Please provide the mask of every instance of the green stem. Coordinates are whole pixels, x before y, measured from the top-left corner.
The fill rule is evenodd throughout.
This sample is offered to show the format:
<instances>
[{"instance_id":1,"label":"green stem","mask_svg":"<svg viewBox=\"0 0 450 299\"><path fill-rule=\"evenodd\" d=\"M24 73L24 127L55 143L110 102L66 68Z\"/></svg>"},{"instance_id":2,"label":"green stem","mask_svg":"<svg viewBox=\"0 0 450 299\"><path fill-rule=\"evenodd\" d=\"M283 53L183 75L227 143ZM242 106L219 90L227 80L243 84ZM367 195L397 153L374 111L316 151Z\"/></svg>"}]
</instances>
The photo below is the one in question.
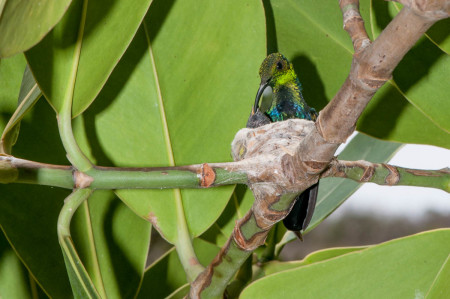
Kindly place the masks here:
<instances>
[{"instance_id":1,"label":"green stem","mask_svg":"<svg viewBox=\"0 0 450 299\"><path fill-rule=\"evenodd\" d=\"M78 145L73 134L72 127L72 110L73 98L81 50L87 11L87 1L84 1L83 6L82 16L81 20L74 52L71 71L62 105L58 114L58 125L61 139L69 160L79 171L85 172L93 167L92 163L88 159L81 150Z\"/></svg>"},{"instance_id":2,"label":"green stem","mask_svg":"<svg viewBox=\"0 0 450 299\"><path fill-rule=\"evenodd\" d=\"M187 166L169 167L120 168L116 167L95 167L86 173L92 177L93 181L90 186L93 189L150 189L173 188L202 188L200 172L204 164ZM343 177L360 182L371 182L381 185L399 185L438 188L450 193L450 172L449 168L438 170L420 170L398 167L385 164L379 164L362 161L332 161L330 168L320 177ZM47 164L16 158L12 156L0 154L0 183L20 183L46 185L70 189L74 189L73 167L69 166ZM238 161L234 163L219 163L209 164L215 175L213 182L206 187L239 184L247 184L248 180L246 172L252 169L251 164L241 168ZM371 175L367 176L367 169L370 170Z\"/></svg>"},{"instance_id":3,"label":"green stem","mask_svg":"<svg viewBox=\"0 0 450 299\"><path fill-rule=\"evenodd\" d=\"M73 216L78 207L91 195L93 191L89 189L77 189L66 198L63 208L62 208L58 218L57 228L58 238L62 251L66 266L73 292L76 298L101 298L91 280L77 253L70 234L70 223ZM105 296L107 294L101 294Z\"/></svg>"},{"instance_id":4,"label":"green stem","mask_svg":"<svg viewBox=\"0 0 450 299\"><path fill-rule=\"evenodd\" d=\"M190 165L192 166L140 168L96 167L85 173L93 179L90 185L90 189L150 189L173 188L203 188L200 174L203 165ZM55 165L35 162L16 158L12 156L0 155L0 183L20 183L44 185L73 189L77 178L72 166ZM211 164L215 175L215 179L208 187L236 184L245 184L247 181L247 175L242 171L229 171L224 169L231 163L218 163L216 164Z\"/></svg>"},{"instance_id":5,"label":"green stem","mask_svg":"<svg viewBox=\"0 0 450 299\"><path fill-rule=\"evenodd\" d=\"M134 169L118 168L97 168L87 174L95 178L91 186L93 189L131 189L140 188L151 189L156 188L201 188L201 179L197 173L193 168L200 168L202 165L194 165L191 167L172 167L150 168L138 168ZM247 182L247 175L243 172L230 172L218 167L214 168L215 174L215 180L209 187L236 184L240 183L242 184ZM114 188L110 187L114 184Z\"/></svg>"},{"instance_id":6,"label":"green stem","mask_svg":"<svg viewBox=\"0 0 450 299\"><path fill-rule=\"evenodd\" d=\"M196 278L205 268L199 262L194 250L191 238L189 232L182 202L180 189L176 188L178 189L174 189L175 197L176 209L177 228L178 235L174 244L181 263L186 274L188 282L193 282Z\"/></svg>"}]
</instances>

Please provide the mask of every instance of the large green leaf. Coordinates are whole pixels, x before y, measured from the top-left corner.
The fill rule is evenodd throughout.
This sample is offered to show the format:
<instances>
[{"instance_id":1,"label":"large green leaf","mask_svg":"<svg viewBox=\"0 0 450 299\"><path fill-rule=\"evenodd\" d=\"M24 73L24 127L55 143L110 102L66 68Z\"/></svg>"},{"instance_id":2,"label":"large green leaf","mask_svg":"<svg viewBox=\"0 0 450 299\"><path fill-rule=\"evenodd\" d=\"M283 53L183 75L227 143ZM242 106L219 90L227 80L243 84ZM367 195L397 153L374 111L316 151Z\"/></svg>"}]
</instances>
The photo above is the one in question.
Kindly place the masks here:
<instances>
[{"instance_id":1,"label":"large green leaf","mask_svg":"<svg viewBox=\"0 0 450 299\"><path fill-rule=\"evenodd\" d=\"M50 0L37 1L19 0L4 0L0 2L0 57L8 57L28 49L37 43L52 29L65 13L72 0L60 0L56 1Z\"/></svg>"},{"instance_id":2,"label":"large green leaf","mask_svg":"<svg viewBox=\"0 0 450 299\"><path fill-rule=\"evenodd\" d=\"M249 1L236 1L224 3L213 3L209 1L175 2L163 20L161 14L168 6L161 1L151 8L149 18L145 19L149 32L157 75L173 150L174 161L177 165L204 162L230 161L230 143L236 131L244 125L257 84L256 71L264 54L264 15L261 3ZM221 190L209 190L205 191L181 190L186 218L190 230L193 235L198 235L211 225L223 209L233 189L228 187ZM224 114L224 110L233 112Z\"/></svg>"},{"instance_id":3,"label":"large green leaf","mask_svg":"<svg viewBox=\"0 0 450 299\"><path fill-rule=\"evenodd\" d=\"M264 55L264 21L261 3L247 3L237 0L235 4L202 3L154 1L145 22L93 105L83 116L83 120L74 124L78 141L89 139L83 147L101 165L134 166L169 166L173 162L177 165L206 162L230 161L230 144L236 131L244 126L258 82L257 75L259 64ZM217 219L224 208L233 190L232 186L209 190L120 190L116 193L134 211L143 218L151 220L167 240L175 243L181 219L176 219L180 192L185 217L191 235L196 236L202 233ZM259 55L255 55L255 45L259 45ZM233 112L225 114L231 108ZM85 129L85 138L81 133Z\"/></svg>"},{"instance_id":4,"label":"large green leaf","mask_svg":"<svg viewBox=\"0 0 450 299\"><path fill-rule=\"evenodd\" d=\"M340 248L336 248L326 249L314 252L310 254L300 261L292 261L284 262L276 260L270 261L260 266L263 271L260 275L266 276L275 273L288 270L297 268L319 262L323 261L343 255L351 252L358 251L365 249L367 247L344 247Z\"/></svg>"},{"instance_id":5,"label":"large green leaf","mask_svg":"<svg viewBox=\"0 0 450 299\"><path fill-rule=\"evenodd\" d=\"M51 189L47 187L39 186L24 186L12 184L10 185L0 185L0 192L2 195L0 198L0 224L8 239L19 257L30 271L42 288L50 297L61 298L70 298L72 294L64 264L56 233L56 225L58 215L63 203L63 199L70 193L66 190L58 189Z\"/></svg>"},{"instance_id":6,"label":"large green leaf","mask_svg":"<svg viewBox=\"0 0 450 299\"><path fill-rule=\"evenodd\" d=\"M450 85L446 83L450 74L450 59L447 54L429 40L424 37L406 56L395 71L393 80L387 83L375 96L358 122L358 130L379 138L410 143L424 143L446 147L450 147L450 121L447 115L450 108L450 102L447 100L450 94ZM337 2L328 0L318 10L317 3L305 0L293 1L285 1L275 0L271 2L275 20L268 19L269 28L275 27L275 33L269 41L272 49L277 48L291 60L303 84L305 99L313 106L320 109L332 98L341 86L349 72L353 51L350 39L342 27L342 15ZM385 2L361 0L361 9L370 35L376 37L396 12L395 7ZM436 27L436 31L447 30L442 27ZM432 32L436 36L443 32Z\"/></svg>"},{"instance_id":7,"label":"large green leaf","mask_svg":"<svg viewBox=\"0 0 450 299\"><path fill-rule=\"evenodd\" d=\"M115 66L133 38L152 0L114 1L99 0L97 1L75 0L69 8L66 14L58 25L37 45L27 52L26 56L35 77L43 93L58 112L65 97L73 95L73 115L77 115L83 111L90 105L101 89Z\"/></svg>"},{"instance_id":8,"label":"large green leaf","mask_svg":"<svg viewBox=\"0 0 450 299\"><path fill-rule=\"evenodd\" d=\"M294 298L355 298L401 298L424 297L428 292L440 270L445 263L449 254L450 240L450 229L443 229L419 234L387 242L364 250L351 253L335 258L271 275L254 282L243 291L240 298ZM443 290L448 294L449 290L448 282Z\"/></svg>"},{"instance_id":9,"label":"large green leaf","mask_svg":"<svg viewBox=\"0 0 450 299\"><path fill-rule=\"evenodd\" d=\"M10 118L11 114L13 114L17 107L17 101L21 86L21 80L26 66L26 62L23 55L17 55L10 58L0 60L0 132L4 132L3 131Z\"/></svg>"}]
</instances>

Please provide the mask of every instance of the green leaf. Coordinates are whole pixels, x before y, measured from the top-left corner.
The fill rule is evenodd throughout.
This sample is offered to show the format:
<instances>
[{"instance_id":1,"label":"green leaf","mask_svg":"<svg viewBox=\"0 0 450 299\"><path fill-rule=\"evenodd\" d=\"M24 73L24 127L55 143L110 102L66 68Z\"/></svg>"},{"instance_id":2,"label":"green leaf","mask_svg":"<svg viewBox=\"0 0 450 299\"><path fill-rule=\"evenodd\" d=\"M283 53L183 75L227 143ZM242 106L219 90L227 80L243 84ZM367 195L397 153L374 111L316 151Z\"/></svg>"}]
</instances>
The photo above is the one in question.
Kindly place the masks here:
<instances>
[{"instance_id":1,"label":"green leaf","mask_svg":"<svg viewBox=\"0 0 450 299\"><path fill-rule=\"evenodd\" d=\"M152 5L142 27L91 108L84 115L79 128L74 124L75 130L84 130L90 143L82 146L84 151L90 152L96 162L101 165L132 166L169 166L173 162L177 165L205 162L230 161L230 144L236 131L245 125L258 82L257 71L264 56L264 21L262 8L259 3L248 4L238 0L233 4L221 4L205 1L201 3L156 1ZM178 190L121 190L116 193L132 210L145 219L150 220L169 242L174 243L177 239L182 219L177 220ZM229 186L207 190L181 190L181 198L184 214L191 236L197 236L204 232L219 216L231 195L233 187ZM77 133L76 137L79 142L86 138ZM259 56L254 54L256 45L260 45L259 49ZM233 113L223 113L232 107Z\"/></svg>"},{"instance_id":2,"label":"green leaf","mask_svg":"<svg viewBox=\"0 0 450 299\"><path fill-rule=\"evenodd\" d=\"M394 240L359 251L341 256L325 261L271 275L256 281L247 287L241 294L241 298L280 298L280 285L282 285L282 298L298 298L301 294L301 298L400 298L423 297L431 286L437 274L446 261L450 244L450 229L441 229ZM445 292L450 288L446 283ZM298 282L304 282L300 286Z\"/></svg>"},{"instance_id":3,"label":"green leaf","mask_svg":"<svg viewBox=\"0 0 450 299\"><path fill-rule=\"evenodd\" d=\"M186 284L180 287L172 293L165 298L169 299L179 299L186 298L187 294L188 295L190 288L190 284Z\"/></svg>"},{"instance_id":4,"label":"green leaf","mask_svg":"<svg viewBox=\"0 0 450 299\"><path fill-rule=\"evenodd\" d=\"M336 209L359 188L362 184L349 179L339 178L325 178L320 180L319 187L319 191L315 210L309 226L306 231L307 233L318 225ZM370 137L364 134L358 133L337 157L342 160L364 160L376 163L384 163L389 161L395 153L399 150L402 145L398 143L383 141ZM277 246L276 252L280 252L285 244L298 238L292 232L288 231Z\"/></svg>"},{"instance_id":5,"label":"green leaf","mask_svg":"<svg viewBox=\"0 0 450 299\"><path fill-rule=\"evenodd\" d=\"M66 14L61 21L41 42L25 54L38 84L46 98L50 101L56 111L60 110L63 100L73 88L73 109L72 114L76 116L82 112L92 103L131 41L137 30L152 0L114 1L99 1L75 0L69 8ZM77 52L80 46L82 51Z\"/></svg>"},{"instance_id":6,"label":"green leaf","mask_svg":"<svg viewBox=\"0 0 450 299\"><path fill-rule=\"evenodd\" d=\"M429 40L424 37L405 57L394 73L393 79L386 84L377 92L358 122L358 130L378 138L409 143L424 143L450 148L449 132L450 122L446 112L450 110L450 103L447 99L450 91L447 79L450 75L450 59L447 54ZM269 48L276 49L286 55L293 63L303 85L305 98L311 106L322 109L340 88L346 77L350 68L353 53L351 41L347 34L342 28L342 14L336 2L329 0L319 10L314 2L302 0L298 1L287 1L273 0L271 5L275 19L268 18L269 31L274 31L275 35L269 39ZM397 11L393 5L385 2L371 1L365 0L360 4L363 17L370 36L377 36ZM442 35L448 30L443 26L434 30L445 30L438 34L434 32L435 36Z\"/></svg>"},{"instance_id":7,"label":"green leaf","mask_svg":"<svg viewBox=\"0 0 450 299\"><path fill-rule=\"evenodd\" d=\"M450 19L446 17L446 19L440 21L436 23L428 30L426 34L429 39L447 53L447 56L450 52L450 36L447 29L450 25Z\"/></svg>"},{"instance_id":8,"label":"green leaf","mask_svg":"<svg viewBox=\"0 0 450 299\"><path fill-rule=\"evenodd\" d=\"M8 57L28 49L40 41L59 21L65 13L72 0L53 1L49 0L37 1L18 0L12 1L5 0L0 2L0 57Z\"/></svg>"},{"instance_id":9,"label":"green leaf","mask_svg":"<svg viewBox=\"0 0 450 299\"><path fill-rule=\"evenodd\" d=\"M61 251L57 241L56 228L57 218L64 198L70 193L66 190L56 189L40 186L10 184L0 186L0 207L0 224L6 236L22 261L48 296L58 298L70 298L72 294Z\"/></svg>"},{"instance_id":10,"label":"green leaf","mask_svg":"<svg viewBox=\"0 0 450 299\"><path fill-rule=\"evenodd\" d=\"M0 230L0 298L7 298L19 299L24 298L31 298L31 293L29 281L28 272L19 259L14 251L9 245L7 240L2 232Z\"/></svg>"},{"instance_id":11,"label":"green leaf","mask_svg":"<svg viewBox=\"0 0 450 299\"><path fill-rule=\"evenodd\" d=\"M441 22L438 22L429 33L436 38L436 42L428 35L423 36L412 49L408 52L395 70L393 75L393 79L389 83L400 92L401 96L407 100L421 113L431 120L435 125L448 134L450 130L450 122L446 116L442 109L450 109L450 105L446 99L450 92L450 86L444 83L449 74L450 58L445 50L446 44L438 45L443 42L443 35L448 35L447 27L442 27ZM385 26L401 10L401 6L396 3L378 3L369 9L375 13L379 23L371 26L372 36L376 38ZM362 16L368 19L368 15Z\"/></svg>"},{"instance_id":12,"label":"green leaf","mask_svg":"<svg viewBox=\"0 0 450 299\"><path fill-rule=\"evenodd\" d=\"M445 298L449 297L450 293L450 288L448 287L448 283L450 279L450 253L442 267L439 271L434 280L427 294L426 293L426 298Z\"/></svg>"},{"instance_id":13,"label":"green leaf","mask_svg":"<svg viewBox=\"0 0 450 299\"><path fill-rule=\"evenodd\" d=\"M34 79L29 68L27 66L24 73L20 90L18 101L18 106L16 110L3 131L0 141L0 153L11 154L12 145L13 146L17 140L19 134L20 126L20 122L25 115L33 106L40 97L41 96L41 92Z\"/></svg>"},{"instance_id":14,"label":"green leaf","mask_svg":"<svg viewBox=\"0 0 450 299\"><path fill-rule=\"evenodd\" d=\"M10 58L0 60L0 131L4 132L3 131L7 123L10 118L11 114L13 114L17 107L17 101L19 94L21 86L21 82L24 72L26 66L26 62L23 55L17 55Z\"/></svg>"},{"instance_id":15,"label":"green leaf","mask_svg":"<svg viewBox=\"0 0 450 299\"><path fill-rule=\"evenodd\" d=\"M183 292L187 280L182 266L175 250L172 248L146 269L144 279L139 293L137 298L165 298L178 291ZM195 238L193 243L195 251L197 252L201 263L204 265L208 265L218 252L220 248L212 244L197 238Z\"/></svg>"},{"instance_id":16,"label":"green leaf","mask_svg":"<svg viewBox=\"0 0 450 299\"><path fill-rule=\"evenodd\" d=\"M74 219L74 225L73 239L78 252L99 293L110 298L127 298L134 297L138 290L142 278L143 278L150 238L150 224L138 217L119 200L114 195L112 191L104 191L98 190L90 197L85 206L80 207Z\"/></svg>"},{"instance_id":17,"label":"green leaf","mask_svg":"<svg viewBox=\"0 0 450 299\"><path fill-rule=\"evenodd\" d=\"M300 261L293 261L283 262L275 260L263 264L261 268L264 272L264 276L265 276L283 271L297 268L319 262L324 261L349 253L362 250L367 247L344 247L342 248L336 248L326 249L314 252L310 254Z\"/></svg>"}]
</instances>

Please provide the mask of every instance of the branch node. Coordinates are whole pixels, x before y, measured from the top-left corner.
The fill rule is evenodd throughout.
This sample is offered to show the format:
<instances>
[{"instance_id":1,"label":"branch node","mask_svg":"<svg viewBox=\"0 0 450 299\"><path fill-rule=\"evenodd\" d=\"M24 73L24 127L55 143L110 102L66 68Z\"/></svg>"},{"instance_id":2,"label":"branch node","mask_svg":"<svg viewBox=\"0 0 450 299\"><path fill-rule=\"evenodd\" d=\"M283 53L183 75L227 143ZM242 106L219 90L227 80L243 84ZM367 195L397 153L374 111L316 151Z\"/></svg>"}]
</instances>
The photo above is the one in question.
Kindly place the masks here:
<instances>
[{"instance_id":1,"label":"branch node","mask_svg":"<svg viewBox=\"0 0 450 299\"><path fill-rule=\"evenodd\" d=\"M91 184L94 180L94 178L84 173L77 170L75 170L73 174L74 183L75 189L82 189L90 187Z\"/></svg>"},{"instance_id":2,"label":"branch node","mask_svg":"<svg viewBox=\"0 0 450 299\"><path fill-rule=\"evenodd\" d=\"M216 175L212 167L207 164L208 163L203 163L198 174L198 175L200 179L200 183L201 187L206 188L210 187L215 181Z\"/></svg>"},{"instance_id":3,"label":"branch node","mask_svg":"<svg viewBox=\"0 0 450 299\"><path fill-rule=\"evenodd\" d=\"M345 31L347 31L352 41L355 52L356 53L360 52L366 48L370 44L370 40L365 29L364 25L364 21L360 14L359 9L359 1L355 0L341 0L340 3L341 10L343 14L343 27Z\"/></svg>"}]
</instances>

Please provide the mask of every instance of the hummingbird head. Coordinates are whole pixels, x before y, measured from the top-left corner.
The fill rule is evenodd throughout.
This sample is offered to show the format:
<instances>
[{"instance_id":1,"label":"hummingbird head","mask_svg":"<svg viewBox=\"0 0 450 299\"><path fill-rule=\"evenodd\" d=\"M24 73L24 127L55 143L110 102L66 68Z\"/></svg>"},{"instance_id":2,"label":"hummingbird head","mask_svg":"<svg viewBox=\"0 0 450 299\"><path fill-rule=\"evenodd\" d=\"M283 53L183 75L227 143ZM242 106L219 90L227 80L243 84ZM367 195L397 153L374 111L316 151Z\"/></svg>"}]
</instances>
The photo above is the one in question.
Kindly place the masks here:
<instances>
[{"instance_id":1,"label":"hummingbird head","mask_svg":"<svg viewBox=\"0 0 450 299\"><path fill-rule=\"evenodd\" d=\"M272 53L266 57L262 63L260 68L259 73L261 80L260 86L257 93L254 106L252 112L252 114L256 113L259 104L259 100L264 90L267 86L271 86L273 88L284 84L294 79L295 81L296 75L294 71L293 66L282 54L278 53Z\"/></svg>"}]
</instances>

